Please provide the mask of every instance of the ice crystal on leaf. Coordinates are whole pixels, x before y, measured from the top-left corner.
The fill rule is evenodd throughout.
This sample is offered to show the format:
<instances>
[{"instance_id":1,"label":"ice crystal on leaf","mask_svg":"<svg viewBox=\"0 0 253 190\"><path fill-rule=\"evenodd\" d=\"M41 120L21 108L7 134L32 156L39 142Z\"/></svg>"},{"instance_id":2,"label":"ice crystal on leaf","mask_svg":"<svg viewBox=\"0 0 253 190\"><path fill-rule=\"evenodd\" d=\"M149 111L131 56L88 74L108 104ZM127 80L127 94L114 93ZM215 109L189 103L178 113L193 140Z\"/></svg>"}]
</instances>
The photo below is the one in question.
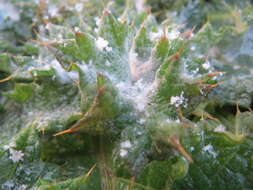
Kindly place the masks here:
<instances>
[{"instance_id":1,"label":"ice crystal on leaf","mask_svg":"<svg viewBox=\"0 0 253 190\"><path fill-rule=\"evenodd\" d=\"M224 132L226 130L225 126L224 126L220 124L220 125L217 126L214 130L214 132Z\"/></svg>"},{"instance_id":2,"label":"ice crystal on leaf","mask_svg":"<svg viewBox=\"0 0 253 190\"><path fill-rule=\"evenodd\" d=\"M77 3L75 6L75 10L78 12L82 12L83 10L83 4L81 3Z\"/></svg>"},{"instance_id":3,"label":"ice crystal on leaf","mask_svg":"<svg viewBox=\"0 0 253 190\"><path fill-rule=\"evenodd\" d=\"M109 44L109 42L101 37L98 37L98 38L95 43L97 48L101 51L105 51L104 50L108 52L112 51L112 48L108 46Z\"/></svg>"},{"instance_id":4,"label":"ice crystal on leaf","mask_svg":"<svg viewBox=\"0 0 253 190\"><path fill-rule=\"evenodd\" d=\"M170 104L175 106L176 107L181 107L179 106L187 107L187 100L188 99L184 98L184 92L181 92L180 96L172 96L170 99Z\"/></svg>"},{"instance_id":5,"label":"ice crystal on leaf","mask_svg":"<svg viewBox=\"0 0 253 190\"><path fill-rule=\"evenodd\" d=\"M15 163L20 161L23 160L24 153L21 151L16 150L12 148L9 149L10 155L10 157L9 158Z\"/></svg>"},{"instance_id":6,"label":"ice crystal on leaf","mask_svg":"<svg viewBox=\"0 0 253 190\"><path fill-rule=\"evenodd\" d=\"M128 140L121 143L121 148L131 148L132 146L131 142Z\"/></svg>"},{"instance_id":7,"label":"ice crystal on leaf","mask_svg":"<svg viewBox=\"0 0 253 190\"><path fill-rule=\"evenodd\" d=\"M207 70L211 68L210 62L209 61L205 62L202 66L203 68Z\"/></svg>"},{"instance_id":8,"label":"ice crystal on leaf","mask_svg":"<svg viewBox=\"0 0 253 190\"><path fill-rule=\"evenodd\" d=\"M122 157L126 157L128 153L128 151L124 149L120 149L120 156Z\"/></svg>"}]
</instances>

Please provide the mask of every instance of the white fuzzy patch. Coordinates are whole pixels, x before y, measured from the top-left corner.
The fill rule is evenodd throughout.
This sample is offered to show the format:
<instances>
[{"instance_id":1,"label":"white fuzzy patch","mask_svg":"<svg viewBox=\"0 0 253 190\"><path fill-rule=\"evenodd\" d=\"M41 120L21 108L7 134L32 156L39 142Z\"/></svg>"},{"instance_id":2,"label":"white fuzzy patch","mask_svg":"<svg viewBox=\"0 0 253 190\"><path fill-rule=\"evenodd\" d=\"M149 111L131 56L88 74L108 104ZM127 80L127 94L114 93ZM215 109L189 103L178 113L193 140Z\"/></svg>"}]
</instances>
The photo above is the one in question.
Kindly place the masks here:
<instances>
[{"instance_id":1,"label":"white fuzzy patch","mask_svg":"<svg viewBox=\"0 0 253 190\"><path fill-rule=\"evenodd\" d=\"M97 26L99 26L101 23L101 19L99 17L95 17L94 19Z\"/></svg>"},{"instance_id":2,"label":"white fuzzy patch","mask_svg":"<svg viewBox=\"0 0 253 190\"><path fill-rule=\"evenodd\" d=\"M77 3L75 6L75 10L78 12L82 12L83 8L83 4L81 3Z\"/></svg>"},{"instance_id":3,"label":"white fuzzy patch","mask_svg":"<svg viewBox=\"0 0 253 190\"><path fill-rule=\"evenodd\" d=\"M57 17L59 15L58 10L59 9L55 6L51 6L48 8L48 12L51 17Z\"/></svg>"},{"instance_id":4,"label":"white fuzzy patch","mask_svg":"<svg viewBox=\"0 0 253 190\"><path fill-rule=\"evenodd\" d=\"M210 69L211 66L209 61L206 61L202 66L203 68L207 70Z\"/></svg>"},{"instance_id":5,"label":"white fuzzy patch","mask_svg":"<svg viewBox=\"0 0 253 190\"><path fill-rule=\"evenodd\" d=\"M131 142L128 140L121 143L121 148L131 148L132 146Z\"/></svg>"},{"instance_id":6,"label":"white fuzzy patch","mask_svg":"<svg viewBox=\"0 0 253 190\"><path fill-rule=\"evenodd\" d=\"M133 84L125 82L121 82L116 85L116 86L119 90L120 93L127 99L131 100L136 109L141 112L145 111L145 108L149 100L148 95L151 90L154 89L154 84L144 82L143 79L139 79L138 81Z\"/></svg>"},{"instance_id":7,"label":"white fuzzy patch","mask_svg":"<svg viewBox=\"0 0 253 190\"><path fill-rule=\"evenodd\" d=\"M174 40L178 38L179 38L180 32L179 32L175 30L171 30L168 34L167 37L168 35L169 40Z\"/></svg>"},{"instance_id":8,"label":"white fuzzy patch","mask_svg":"<svg viewBox=\"0 0 253 190\"><path fill-rule=\"evenodd\" d=\"M142 118L137 122L142 125L144 124L146 120L143 118Z\"/></svg>"},{"instance_id":9,"label":"white fuzzy patch","mask_svg":"<svg viewBox=\"0 0 253 190\"><path fill-rule=\"evenodd\" d=\"M18 189L19 190L23 190L27 189L27 185L23 184L19 186Z\"/></svg>"},{"instance_id":10,"label":"white fuzzy patch","mask_svg":"<svg viewBox=\"0 0 253 190\"><path fill-rule=\"evenodd\" d=\"M217 126L214 130L214 132L224 132L226 130L225 126L221 125Z\"/></svg>"},{"instance_id":11,"label":"white fuzzy patch","mask_svg":"<svg viewBox=\"0 0 253 190\"><path fill-rule=\"evenodd\" d=\"M184 98L184 91L183 93L182 91L180 96L172 96L170 100L170 104L176 106L174 107L178 107L182 105L183 107L187 107L187 100L188 99Z\"/></svg>"},{"instance_id":12,"label":"white fuzzy patch","mask_svg":"<svg viewBox=\"0 0 253 190\"><path fill-rule=\"evenodd\" d=\"M81 32L80 28L78 27L74 27L74 31L77 32Z\"/></svg>"},{"instance_id":13,"label":"white fuzzy patch","mask_svg":"<svg viewBox=\"0 0 253 190\"><path fill-rule=\"evenodd\" d=\"M18 151L12 148L9 149L10 154L9 158L15 163L20 161L23 160L24 153L22 151Z\"/></svg>"},{"instance_id":14,"label":"white fuzzy patch","mask_svg":"<svg viewBox=\"0 0 253 190\"><path fill-rule=\"evenodd\" d=\"M144 11L145 10L145 6L144 6L145 4L145 0L134 0L135 6L137 10L138 13L140 13Z\"/></svg>"},{"instance_id":15,"label":"white fuzzy patch","mask_svg":"<svg viewBox=\"0 0 253 190\"><path fill-rule=\"evenodd\" d=\"M16 146L15 142L11 142L7 145L4 145L3 148L5 150L7 150L15 147Z\"/></svg>"},{"instance_id":16,"label":"white fuzzy patch","mask_svg":"<svg viewBox=\"0 0 253 190\"><path fill-rule=\"evenodd\" d=\"M205 152L207 152L211 154L214 158L216 158L218 154L215 152L213 146L210 144L206 145L205 148L204 146L202 150Z\"/></svg>"},{"instance_id":17,"label":"white fuzzy patch","mask_svg":"<svg viewBox=\"0 0 253 190\"><path fill-rule=\"evenodd\" d=\"M152 41L156 41L158 39L162 37L163 33L163 31L162 30L158 30L158 32L150 32L149 37L150 35L150 40Z\"/></svg>"},{"instance_id":18,"label":"white fuzzy patch","mask_svg":"<svg viewBox=\"0 0 253 190\"><path fill-rule=\"evenodd\" d=\"M128 151L124 149L120 149L120 155L121 157L125 157L128 153Z\"/></svg>"},{"instance_id":19,"label":"white fuzzy patch","mask_svg":"<svg viewBox=\"0 0 253 190\"><path fill-rule=\"evenodd\" d=\"M95 41L96 46L100 51L104 51L104 50L108 52L112 51L112 48L108 46L109 44L109 42L101 37L97 37L99 38Z\"/></svg>"}]
</instances>

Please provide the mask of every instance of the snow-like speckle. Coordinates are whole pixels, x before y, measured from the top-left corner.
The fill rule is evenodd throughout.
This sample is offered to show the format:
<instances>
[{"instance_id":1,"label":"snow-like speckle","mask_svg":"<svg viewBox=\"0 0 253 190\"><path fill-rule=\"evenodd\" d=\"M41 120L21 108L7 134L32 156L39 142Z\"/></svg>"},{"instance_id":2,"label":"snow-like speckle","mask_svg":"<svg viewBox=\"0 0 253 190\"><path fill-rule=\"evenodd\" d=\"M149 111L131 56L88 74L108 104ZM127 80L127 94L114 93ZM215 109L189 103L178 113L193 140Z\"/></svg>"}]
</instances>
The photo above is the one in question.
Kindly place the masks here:
<instances>
[{"instance_id":1,"label":"snow-like speckle","mask_svg":"<svg viewBox=\"0 0 253 190\"><path fill-rule=\"evenodd\" d=\"M46 31L47 30L50 30L52 27L52 23L50 23L48 22L45 26Z\"/></svg>"},{"instance_id":2,"label":"snow-like speckle","mask_svg":"<svg viewBox=\"0 0 253 190\"><path fill-rule=\"evenodd\" d=\"M207 144L209 145L204 146L202 150L205 152L206 152L210 153L215 159L217 157L218 153L215 152L213 146L211 144Z\"/></svg>"},{"instance_id":3,"label":"snow-like speckle","mask_svg":"<svg viewBox=\"0 0 253 190\"><path fill-rule=\"evenodd\" d=\"M208 61L206 61L203 65L202 63L202 67L207 70L211 68L210 62Z\"/></svg>"},{"instance_id":4,"label":"snow-like speckle","mask_svg":"<svg viewBox=\"0 0 253 190\"><path fill-rule=\"evenodd\" d=\"M7 150L15 147L16 146L15 142L11 142L7 145L4 145L3 148L5 150Z\"/></svg>"},{"instance_id":5,"label":"snow-like speckle","mask_svg":"<svg viewBox=\"0 0 253 190\"><path fill-rule=\"evenodd\" d=\"M127 156L128 152L128 151L124 149L120 149L120 156L123 157Z\"/></svg>"},{"instance_id":6,"label":"snow-like speckle","mask_svg":"<svg viewBox=\"0 0 253 190\"><path fill-rule=\"evenodd\" d=\"M97 37L99 38L95 41L96 46L100 51L104 51L104 50L108 52L112 51L112 48L108 46L109 44L109 42L101 37Z\"/></svg>"},{"instance_id":7,"label":"snow-like speckle","mask_svg":"<svg viewBox=\"0 0 253 190\"><path fill-rule=\"evenodd\" d=\"M155 41L160 38L162 37L163 33L164 32L160 29L156 32L150 32L149 36L150 36L151 41Z\"/></svg>"},{"instance_id":8,"label":"snow-like speckle","mask_svg":"<svg viewBox=\"0 0 253 190\"><path fill-rule=\"evenodd\" d=\"M137 10L138 13L140 13L144 11L145 10L145 6L144 6L145 4L145 0L134 0L135 6Z\"/></svg>"},{"instance_id":9,"label":"snow-like speckle","mask_svg":"<svg viewBox=\"0 0 253 190\"><path fill-rule=\"evenodd\" d=\"M77 3L75 6L75 10L78 12L82 12L83 10L83 4L81 3Z\"/></svg>"},{"instance_id":10,"label":"snow-like speckle","mask_svg":"<svg viewBox=\"0 0 253 190\"><path fill-rule=\"evenodd\" d=\"M19 190L25 190L27 187L27 185L23 184L19 186L18 189Z\"/></svg>"},{"instance_id":11,"label":"snow-like speckle","mask_svg":"<svg viewBox=\"0 0 253 190\"><path fill-rule=\"evenodd\" d=\"M138 123L142 125L144 124L146 120L144 118L140 118L142 119L138 120Z\"/></svg>"},{"instance_id":12,"label":"snow-like speckle","mask_svg":"<svg viewBox=\"0 0 253 190\"><path fill-rule=\"evenodd\" d=\"M74 31L77 32L81 32L80 28L78 27L74 27Z\"/></svg>"},{"instance_id":13,"label":"snow-like speckle","mask_svg":"<svg viewBox=\"0 0 253 190\"><path fill-rule=\"evenodd\" d=\"M116 19L120 22L123 22L123 20L119 17Z\"/></svg>"},{"instance_id":14,"label":"snow-like speckle","mask_svg":"<svg viewBox=\"0 0 253 190\"><path fill-rule=\"evenodd\" d=\"M5 0L0 0L0 25L2 22L2 21L8 18L12 19L10 20L18 21L20 19L19 10L14 6L12 4ZM0 27L1 30L1 25Z\"/></svg>"},{"instance_id":15,"label":"snow-like speckle","mask_svg":"<svg viewBox=\"0 0 253 190\"><path fill-rule=\"evenodd\" d=\"M145 111L145 108L149 100L148 95L154 87L154 84L152 83L148 83L143 81L143 79L140 79L134 83L122 82L118 83L116 86L119 90L120 94L126 98L127 99L132 101L136 109L141 112Z\"/></svg>"},{"instance_id":16,"label":"snow-like speckle","mask_svg":"<svg viewBox=\"0 0 253 190\"><path fill-rule=\"evenodd\" d=\"M48 8L48 12L51 17L57 17L59 15L57 6L51 6Z\"/></svg>"},{"instance_id":17,"label":"snow-like speckle","mask_svg":"<svg viewBox=\"0 0 253 190\"><path fill-rule=\"evenodd\" d=\"M128 140L126 141L125 141L120 144L121 146L121 148L131 148L132 146L131 142Z\"/></svg>"},{"instance_id":18,"label":"snow-like speckle","mask_svg":"<svg viewBox=\"0 0 253 190\"><path fill-rule=\"evenodd\" d=\"M9 190L14 188L15 187L15 183L11 180L9 180L7 181L1 185L1 189L4 189Z\"/></svg>"},{"instance_id":19,"label":"snow-like speckle","mask_svg":"<svg viewBox=\"0 0 253 190\"><path fill-rule=\"evenodd\" d=\"M27 114L28 116L32 116L34 113L35 112L29 111Z\"/></svg>"},{"instance_id":20,"label":"snow-like speckle","mask_svg":"<svg viewBox=\"0 0 253 190\"><path fill-rule=\"evenodd\" d=\"M110 62L107 60L106 59L105 65L109 67L110 66L112 65L111 62Z\"/></svg>"},{"instance_id":21,"label":"snow-like speckle","mask_svg":"<svg viewBox=\"0 0 253 190\"><path fill-rule=\"evenodd\" d=\"M214 130L214 132L224 132L226 130L225 126L224 126L220 124L220 125L217 126Z\"/></svg>"},{"instance_id":22,"label":"snow-like speckle","mask_svg":"<svg viewBox=\"0 0 253 190\"><path fill-rule=\"evenodd\" d=\"M171 30L167 35L169 39L170 40L174 40L178 38L179 38L180 32L179 32L176 30Z\"/></svg>"},{"instance_id":23,"label":"snow-like speckle","mask_svg":"<svg viewBox=\"0 0 253 190\"><path fill-rule=\"evenodd\" d=\"M73 81L78 80L78 73L76 71L72 71L68 72L64 70L59 62L55 59L50 62L50 67L54 68L56 72L57 79L63 84L72 83Z\"/></svg>"},{"instance_id":24,"label":"snow-like speckle","mask_svg":"<svg viewBox=\"0 0 253 190\"><path fill-rule=\"evenodd\" d=\"M68 72L68 74L69 78L73 80L74 81L78 80L79 76L77 72L75 71L72 71Z\"/></svg>"},{"instance_id":25,"label":"snow-like speckle","mask_svg":"<svg viewBox=\"0 0 253 190\"><path fill-rule=\"evenodd\" d=\"M193 44L190 48L190 50L195 51L196 50L196 46L194 45Z\"/></svg>"},{"instance_id":26,"label":"snow-like speckle","mask_svg":"<svg viewBox=\"0 0 253 190\"><path fill-rule=\"evenodd\" d=\"M101 23L101 19L99 17L95 17L94 19L97 26L99 26Z\"/></svg>"},{"instance_id":27,"label":"snow-like speckle","mask_svg":"<svg viewBox=\"0 0 253 190\"><path fill-rule=\"evenodd\" d=\"M21 151L16 150L12 148L9 149L10 154L9 158L15 163L20 161L23 160L24 153Z\"/></svg>"},{"instance_id":28,"label":"snow-like speckle","mask_svg":"<svg viewBox=\"0 0 253 190\"><path fill-rule=\"evenodd\" d=\"M170 99L170 104L176 106L174 107L184 106L182 107L187 107L187 100L188 99L184 98L184 91L183 93L182 91L180 96L172 96Z\"/></svg>"}]
</instances>

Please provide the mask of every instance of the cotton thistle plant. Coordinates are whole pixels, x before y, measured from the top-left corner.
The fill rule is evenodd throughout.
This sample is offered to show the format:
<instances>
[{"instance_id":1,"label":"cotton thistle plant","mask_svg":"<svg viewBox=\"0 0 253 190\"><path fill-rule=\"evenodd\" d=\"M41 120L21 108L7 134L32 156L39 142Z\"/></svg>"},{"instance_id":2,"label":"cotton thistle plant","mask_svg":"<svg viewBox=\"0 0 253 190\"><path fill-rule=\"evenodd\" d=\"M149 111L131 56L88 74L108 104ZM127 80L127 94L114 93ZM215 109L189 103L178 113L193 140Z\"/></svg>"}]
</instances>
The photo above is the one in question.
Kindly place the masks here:
<instances>
[{"instance_id":1,"label":"cotton thistle plant","mask_svg":"<svg viewBox=\"0 0 253 190\"><path fill-rule=\"evenodd\" d=\"M121 23L112 15L110 11L105 10L101 19L96 18L99 30L95 36L82 32L75 33L76 45L72 44L68 46L76 47L75 52L71 53L70 47L65 48L60 43L56 47L67 55L72 56L73 60L77 60L85 62L90 61L95 62L95 70L106 75L111 75L111 88L115 89L121 97L121 101L130 101L134 107L133 111L140 117L147 117L144 124L151 130L151 136L157 135L156 127L154 121L150 121L149 117L155 118L145 112L152 112L165 104L171 107L170 109L174 110L172 114L167 115L168 118L177 118L176 108L186 113L195 108L187 108L188 100L187 96L201 96L200 91L205 90L200 86L193 82L188 82L181 77L181 65L180 61L182 54L186 54L185 43L191 39L179 37L179 32L169 33L167 39L166 32L156 41L151 41L149 37L152 32L148 27L149 25L157 26L151 15L147 15L140 28L136 27L132 28L126 23ZM102 107L98 106L104 102L99 102L98 98L103 99L104 94L108 91L105 87L97 87L97 94L91 107L84 115L84 118L80 120L69 129L55 134L55 136L84 130L88 132L94 130L89 127L91 118L106 118L106 114L112 111L115 112L114 116L109 119L115 119L121 115L120 111L117 114L110 105L116 106L120 103L115 101L115 97L111 96L110 103L105 101L106 111L102 111ZM177 134L172 135L168 133L167 140L163 140L180 152L188 161L192 162L192 158L184 149L180 143L180 129ZM149 105L154 97L156 100L163 99L161 102L157 102L152 106ZM190 91L187 89L194 89L192 94L186 94L186 98L183 90ZM124 157L127 155L126 150L121 149L119 154ZM110 60L111 66L106 70L105 63ZM86 55L85 59L80 55L86 52L90 52L90 55ZM96 116L96 109L104 115ZM170 123L165 128L170 131ZM147 83L153 88L147 88ZM179 90L181 91L179 96L176 96ZM97 86L100 79L97 78ZM159 137L153 138L159 141ZM90 44L95 43L95 47ZM104 52L108 54L100 54ZM209 81L201 81L204 83ZM155 120L159 120L158 116ZM158 126L157 130L161 130ZM93 122L97 123L99 120Z\"/></svg>"},{"instance_id":2,"label":"cotton thistle plant","mask_svg":"<svg viewBox=\"0 0 253 190\"><path fill-rule=\"evenodd\" d=\"M47 76L49 70L53 69L52 74L56 76L56 80L68 80L58 76L67 75L71 72L75 72L80 76L72 81L76 80L81 100L81 114L80 119L74 120L74 124L68 129L61 131L53 127L42 131L50 134L50 130L59 132L53 134L51 138L60 138L68 133L82 133L93 136L98 136L103 139L114 134L120 135L121 131L116 123L124 117L128 117L134 113L135 117L141 117L141 124L137 129L144 125L147 129L146 134L151 136L153 143L163 143L169 145L177 151L189 162L193 162L192 158L181 145L180 139L184 129L180 129L184 122L173 121L178 117L176 110L181 110L185 115L194 108L187 108L188 100L187 96L200 96L201 86L192 81L188 83L186 80L181 78L181 67L180 58L184 56L187 46L184 44L191 39L184 39L180 37L178 32L171 32L167 34L165 26L165 32L155 36L156 40L151 40L149 35L153 35L150 26L155 27L157 26L152 15L146 14L142 21L141 27L135 26L131 26L131 20L127 20L123 23L114 17L109 10L105 10L101 18L96 20L97 32L93 33L82 31L79 27L75 27L72 34L73 39L63 39L61 34L61 40L46 47L55 57L56 64L51 65L47 68L42 68L31 69L30 73L38 80L44 75ZM119 144L118 156L125 159L132 154L135 147L127 139ZM23 152L12 152L13 161L15 162L22 159ZM171 114L165 114L164 105L168 106L173 110ZM197 89L191 94L186 94L188 88ZM107 181L103 188L107 188L112 189ZM125 111L128 104L132 105L130 110ZM121 123L123 131L128 127ZM86 67L87 64L92 64L94 68ZM161 124L161 120L168 121L166 124ZM138 126L138 121L131 121ZM113 144L117 147L117 139ZM51 28L45 28L50 32ZM159 135L163 130L163 136ZM106 64L110 61L110 65Z\"/></svg>"},{"instance_id":3,"label":"cotton thistle plant","mask_svg":"<svg viewBox=\"0 0 253 190\"><path fill-rule=\"evenodd\" d=\"M91 26L79 23L57 20L62 24L45 23L44 27L39 28L38 38L35 42L41 47L37 57L27 57L23 56L11 57L4 55L0 57L9 67L1 68L12 76L2 81L15 81L13 90L3 93L8 101L14 101L23 107L21 116L15 113L13 117L21 117L23 125L27 125L15 139L15 149L13 144L4 147L3 155L12 160L13 171L17 166L17 171L14 175L19 179L19 170L33 180L34 187L40 189L63 188L104 189L102 190L145 189L150 188L160 190L189 178L192 174L189 170L203 164L210 155L216 164L223 161L218 160L223 147L214 143L222 137L229 146L242 142L246 135L238 127L240 120L250 121L250 114L239 114L234 125L230 123L230 128L235 127L236 134L226 131L228 127L205 110L210 101L209 92L219 86L219 77L222 73L215 70L207 60L194 55L191 47L195 47L194 51L199 48L197 44L191 45L192 41L201 40L200 36L206 35L205 30L193 34L193 30L182 32L173 25L159 25L152 14L148 12L137 13L130 4L121 16L106 8L103 12L101 17L92 17ZM28 170L23 169L23 165L29 168L29 163L40 164L44 166L30 168L40 175L33 177ZM79 15L83 14L85 6L78 3L72 8ZM61 13L52 6L49 17ZM34 152L31 157L27 156L27 150ZM63 169L67 177L60 174ZM25 181L28 185L32 186L29 181ZM84 171L89 171L83 177ZM15 72L16 67L21 67ZM11 124L13 119L8 119ZM215 136L212 139L210 133Z\"/></svg>"}]
</instances>

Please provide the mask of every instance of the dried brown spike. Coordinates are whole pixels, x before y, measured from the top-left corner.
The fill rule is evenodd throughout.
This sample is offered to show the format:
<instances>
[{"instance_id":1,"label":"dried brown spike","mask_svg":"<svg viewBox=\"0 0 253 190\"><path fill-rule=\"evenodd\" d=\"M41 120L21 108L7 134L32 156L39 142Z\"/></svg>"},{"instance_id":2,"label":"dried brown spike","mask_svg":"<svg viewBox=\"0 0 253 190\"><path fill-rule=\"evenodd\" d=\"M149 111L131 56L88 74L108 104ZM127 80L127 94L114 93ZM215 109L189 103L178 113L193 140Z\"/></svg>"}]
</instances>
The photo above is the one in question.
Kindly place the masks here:
<instances>
[{"instance_id":1,"label":"dried brown spike","mask_svg":"<svg viewBox=\"0 0 253 190\"><path fill-rule=\"evenodd\" d=\"M62 135L68 133L72 133L77 131L81 128L77 127L79 128L71 128L57 133L52 136L57 136Z\"/></svg>"},{"instance_id":2,"label":"dried brown spike","mask_svg":"<svg viewBox=\"0 0 253 190\"><path fill-rule=\"evenodd\" d=\"M214 88L223 83L224 82L219 82L215 84L208 85L204 90L210 90Z\"/></svg>"},{"instance_id":3,"label":"dried brown spike","mask_svg":"<svg viewBox=\"0 0 253 190\"><path fill-rule=\"evenodd\" d=\"M82 33L83 32L75 31L75 35L78 36L80 36Z\"/></svg>"},{"instance_id":4,"label":"dried brown spike","mask_svg":"<svg viewBox=\"0 0 253 190\"><path fill-rule=\"evenodd\" d=\"M31 40L31 42L33 42L41 46L50 47L57 44L57 42L47 42L35 40Z\"/></svg>"},{"instance_id":5,"label":"dried brown spike","mask_svg":"<svg viewBox=\"0 0 253 190\"><path fill-rule=\"evenodd\" d=\"M1 83L8 81L12 79L12 75L9 76L5 78L0 80L0 84Z\"/></svg>"},{"instance_id":6,"label":"dried brown spike","mask_svg":"<svg viewBox=\"0 0 253 190\"><path fill-rule=\"evenodd\" d=\"M209 77L213 77L219 75L224 74L224 72L211 72L213 73L209 73L208 76Z\"/></svg>"},{"instance_id":7,"label":"dried brown spike","mask_svg":"<svg viewBox=\"0 0 253 190\"><path fill-rule=\"evenodd\" d=\"M191 163L193 162L193 159L191 157L185 150L181 144L178 138L179 137L174 136L170 138L169 137L168 141L173 147L174 148L180 153Z\"/></svg>"},{"instance_id":8,"label":"dried brown spike","mask_svg":"<svg viewBox=\"0 0 253 190\"><path fill-rule=\"evenodd\" d=\"M178 60L180 57L180 52L177 52L171 56L171 59L174 60Z\"/></svg>"}]
</instances>

